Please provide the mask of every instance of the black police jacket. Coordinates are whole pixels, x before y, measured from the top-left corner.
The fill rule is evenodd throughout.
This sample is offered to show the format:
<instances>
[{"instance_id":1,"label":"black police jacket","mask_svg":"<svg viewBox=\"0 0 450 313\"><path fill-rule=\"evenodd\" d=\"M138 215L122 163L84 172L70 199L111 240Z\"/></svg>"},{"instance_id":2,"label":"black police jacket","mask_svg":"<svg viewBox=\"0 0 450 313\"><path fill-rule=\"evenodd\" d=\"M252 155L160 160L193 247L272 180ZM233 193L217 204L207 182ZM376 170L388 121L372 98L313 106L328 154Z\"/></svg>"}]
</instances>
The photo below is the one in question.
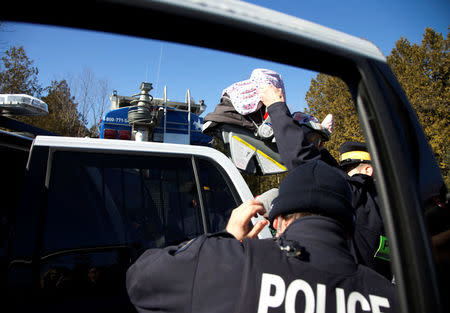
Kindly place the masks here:
<instances>
[{"instance_id":1,"label":"black police jacket","mask_svg":"<svg viewBox=\"0 0 450 313\"><path fill-rule=\"evenodd\" d=\"M389 250L385 234L382 218L380 212L377 193L374 185L373 178L367 175L358 174L351 177L345 172L341 170L341 173L349 183L352 193L352 198L353 205L356 211L356 217L355 232L352 239L353 243L352 249L359 262L375 270L387 278L392 280L389 258ZM289 110L284 102L279 102L271 105L268 109L268 113L271 118L278 149L280 154L281 159L288 169L291 170L304 163L313 160L321 159L331 165L338 167L338 163L326 149L319 150L312 144L306 141L303 127L298 124L291 116Z\"/></svg>"},{"instance_id":2,"label":"black police jacket","mask_svg":"<svg viewBox=\"0 0 450 313\"><path fill-rule=\"evenodd\" d=\"M132 302L140 312L153 312L157 311L178 312L286 312L293 308L297 312L395 312L394 286L386 279L371 269L356 263L348 248L342 227L334 220L324 217L311 216L298 219L292 223L277 241L269 239L262 240L250 239L240 242L226 232L210 235L204 235L181 247L169 247L165 249L154 249L146 251L127 272L127 289Z\"/></svg>"},{"instance_id":3,"label":"black police jacket","mask_svg":"<svg viewBox=\"0 0 450 313\"><path fill-rule=\"evenodd\" d=\"M364 174L357 174L347 178L350 184L353 196L352 201L353 207L356 208L356 217L355 230L353 235L352 250L361 264L365 265L373 269L389 279L392 279L392 275L390 265L389 247L388 242L385 236L385 232L381 214L379 207L378 196L375 187L374 181L372 177Z\"/></svg>"}]
</instances>

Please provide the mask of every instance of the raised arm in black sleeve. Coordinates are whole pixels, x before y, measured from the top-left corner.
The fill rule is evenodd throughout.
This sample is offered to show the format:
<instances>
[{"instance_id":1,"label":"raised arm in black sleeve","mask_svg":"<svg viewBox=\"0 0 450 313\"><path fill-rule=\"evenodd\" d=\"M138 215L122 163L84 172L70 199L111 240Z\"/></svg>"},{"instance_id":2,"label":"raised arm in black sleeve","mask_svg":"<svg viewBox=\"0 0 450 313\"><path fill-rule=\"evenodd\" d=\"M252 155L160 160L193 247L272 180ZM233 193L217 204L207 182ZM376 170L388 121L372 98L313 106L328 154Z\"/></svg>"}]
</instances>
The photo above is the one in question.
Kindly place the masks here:
<instances>
[{"instance_id":1,"label":"raised arm in black sleeve","mask_svg":"<svg viewBox=\"0 0 450 313\"><path fill-rule=\"evenodd\" d=\"M319 150L314 144L307 142L305 135L304 126L300 126L292 117L286 103L282 102L278 102L268 106L268 111L273 127L277 145L280 155L282 161L287 168L291 170L308 161L320 159L332 166L339 166L336 161L326 149Z\"/></svg>"}]
</instances>

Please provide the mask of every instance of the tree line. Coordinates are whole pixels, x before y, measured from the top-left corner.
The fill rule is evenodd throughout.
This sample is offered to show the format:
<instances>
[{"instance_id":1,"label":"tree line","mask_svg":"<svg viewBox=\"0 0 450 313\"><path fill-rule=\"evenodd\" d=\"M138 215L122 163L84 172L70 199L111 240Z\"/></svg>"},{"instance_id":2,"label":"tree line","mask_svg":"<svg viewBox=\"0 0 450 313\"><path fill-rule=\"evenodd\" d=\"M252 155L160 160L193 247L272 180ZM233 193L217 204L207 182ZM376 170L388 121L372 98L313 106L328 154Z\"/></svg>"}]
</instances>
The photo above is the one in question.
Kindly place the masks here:
<instances>
[{"instance_id":1,"label":"tree line","mask_svg":"<svg viewBox=\"0 0 450 313\"><path fill-rule=\"evenodd\" d=\"M426 28L420 44L411 44L407 39L402 37L396 42L395 46L387 57L387 61L396 76L416 113L438 163L447 186L450 190L450 173L449 169L450 159L449 141L450 133L450 60L449 52L450 46L450 37L448 32L446 37L430 28ZM339 154L338 149L340 145L346 141L365 141L359 122L352 97L346 84L339 78L320 73L312 80L306 96L307 109L305 111L321 120L329 113L333 114L335 123L335 130L330 141L324 145L337 160ZM270 188L278 186L280 175L261 178L245 177L254 194L259 194Z\"/></svg>"},{"instance_id":2,"label":"tree line","mask_svg":"<svg viewBox=\"0 0 450 313\"><path fill-rule=\"evenodd\" d=\"M387 62L395 74L411 104L426 135L432 150L441 170L447 186L450 187L450 174L449 170L450 156L449 144L450 128L450 37L448 32L446 37L430 28L426 28L420 44L411 44L407 39L403 37L396 42L395 46L387 57ZM335 132L326 147L336 159L338 156L338 148L344 141L364 141L357 114L349 90L343 81L336 77L328 76L324 74L318 74L312 81L306 96L308 107L308 112L321 120L329 113L333 114L335 122Z\"/></svg>"},{"instance_id":3,"label":"tree line","mask_svg":"<svg viewBox=\"0 0 450 313\"><path fill-rule=\"evenodd\" d=\"M449 168L450 158L449 142L450 130L450 59L449 55L450 43L449 32L446 37L430 28L426 28L421 43L412 44L405 38L400 38L388 56L387 61L403 88L424 130L447 185L450 187L450 172ZM108 101L109 82L105 79L96 79L93 73L86 69L70 83L71 89L67 80L55 80L47 87L41 87L38 80L38 69L27 56L23 47L10 47L1 59L0 70L0 93L23 93L39 97L49 105L49 115L44 117L19 117L20 120L62 135L73 136L89 136L94 137L98 135L99 120L104 112ZM307 109L305 111L321 120L329 113L333 114L335 122L335 131L330 141L325 144L334 157L338 158L338 147L345 141L364 141L358 118L351 95L345 83L339 78L320 73L312 80L306 96ZM285 174L260 177L243 175L254 194L259 194L270 188L278 186Z\"/></svg>"},{"instance_id":4,"label":"tree line","mask_svg":"<svg viewBox=\"0 0 450 313\"><path fill-rule=\"evenodd\" d=\"M66 79L51 81L49 86L42 87L38 79L39 70L28 57L23 46L9 48L1 59L0 70L0 93L7 94L25 94L38 97L47 103L49 114L45 116L13 116L18 120L60 135L82 137L88 136L97 138L100 119L105 110L108 101L109 83L107 79L97 79L90 69L85 69L77 76Z\"/></svg>"}]
</instances>

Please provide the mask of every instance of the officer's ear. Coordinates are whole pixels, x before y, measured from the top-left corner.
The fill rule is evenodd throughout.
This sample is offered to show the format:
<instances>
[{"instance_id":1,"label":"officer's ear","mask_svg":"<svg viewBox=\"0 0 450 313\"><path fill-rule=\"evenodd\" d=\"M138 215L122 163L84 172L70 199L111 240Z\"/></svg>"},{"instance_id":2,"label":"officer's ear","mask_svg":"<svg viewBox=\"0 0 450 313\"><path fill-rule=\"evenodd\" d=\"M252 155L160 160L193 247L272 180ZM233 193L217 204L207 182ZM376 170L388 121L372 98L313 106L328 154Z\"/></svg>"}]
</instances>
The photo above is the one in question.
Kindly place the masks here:
<instances>
[{"instance_id":1,"label":"officer's ear","mask_svg":"<svg viewBox=\"0 0 450 313\"><path fill-rule=\"evenodd\" d=\"M365 164L363 168L363 169L362 173L366 175L371 176L373 175L373 167L369 164Z\"/></svg>"},{"instance_id":2,"label":"officer's ear","mask_svg":"<svg viewBox=\"0 0 450 313\"><path fill-rule=\"evenodd\" d=\"M279 221L278 222L278 217L276 217L273 221L273 227L276 231L278 229L278 225Z\"/></svg>"},{"instance_id":3,"label":"officer's ear","mask_svg":"<svg viewBox=\"0 0 450 313\"><path fill-rule=\"evenodd\" d=\"M285 220L281 216L277 216L274 220L273 223L273 227L276 231L276 237L278 237L284 232L284 228L283 228Z\"/></svg>"}]
</instances>

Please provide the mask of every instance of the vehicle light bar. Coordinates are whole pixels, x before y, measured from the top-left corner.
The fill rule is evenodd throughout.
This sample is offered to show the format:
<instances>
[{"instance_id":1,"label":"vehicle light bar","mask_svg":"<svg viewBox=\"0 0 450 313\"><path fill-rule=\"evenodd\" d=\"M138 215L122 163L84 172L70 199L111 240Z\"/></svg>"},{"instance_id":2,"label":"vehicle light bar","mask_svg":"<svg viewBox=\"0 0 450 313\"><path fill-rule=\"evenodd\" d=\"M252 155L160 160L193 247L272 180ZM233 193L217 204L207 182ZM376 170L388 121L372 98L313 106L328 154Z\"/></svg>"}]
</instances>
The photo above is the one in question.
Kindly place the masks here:
<instances>
[{"instance_id":1,"label":"vehicle light bar","mask_svg":"<svg viewBox=\"0 0 450 313\"><path fill-rule=\"evenodd\" d=\"M0 115L8 116L15 115L25 115L40 116L48 114L48 105L41 100L31 96L24 94L0 94Z\"/></svg>"}]
</instances>

